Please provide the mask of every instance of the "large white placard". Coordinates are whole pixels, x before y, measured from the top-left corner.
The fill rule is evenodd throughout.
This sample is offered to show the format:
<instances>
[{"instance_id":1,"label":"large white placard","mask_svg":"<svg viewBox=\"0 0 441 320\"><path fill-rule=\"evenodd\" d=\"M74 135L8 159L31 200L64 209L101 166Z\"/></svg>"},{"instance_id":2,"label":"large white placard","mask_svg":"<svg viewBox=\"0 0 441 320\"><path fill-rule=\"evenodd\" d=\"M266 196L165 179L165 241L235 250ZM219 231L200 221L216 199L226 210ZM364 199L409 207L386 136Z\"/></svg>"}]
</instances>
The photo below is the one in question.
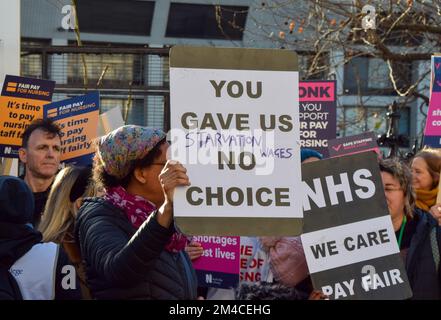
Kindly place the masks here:
<instances>
[{"instance_id":1,"label":"large white placard","mask_svg":"<svg viewBox=\"0 0 441 320\"><path fill-rule=\"evenodd\" d=\"M298 97L298 72L287 71L231 70L222 69L178 68L171 67L170 72L171 104L171 158L180 161L188 170L191 186L176 190L174 203L175 217L217 217L302 218L301 202L302 198L299 140Z\"/></svg>"}]
</instances>

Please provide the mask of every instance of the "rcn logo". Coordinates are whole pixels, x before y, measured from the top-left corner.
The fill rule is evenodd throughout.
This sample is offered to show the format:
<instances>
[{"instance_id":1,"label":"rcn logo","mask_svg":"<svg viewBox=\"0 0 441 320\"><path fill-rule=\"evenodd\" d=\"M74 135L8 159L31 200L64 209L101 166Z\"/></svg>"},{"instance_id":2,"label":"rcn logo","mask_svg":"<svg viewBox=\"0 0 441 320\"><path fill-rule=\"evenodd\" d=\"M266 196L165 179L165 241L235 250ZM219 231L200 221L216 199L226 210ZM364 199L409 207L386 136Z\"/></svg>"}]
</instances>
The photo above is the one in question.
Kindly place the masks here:
<instances>
[{"instance_id":1,"label":"rcn logo","mask_svg":"<svg viewBox=\"0 0 441 320\"><path fill-rule=\"evenodd\" d=\"M205 279L206 283L212 283L213 279L212 278L212 274L206 274Z\"/></svg>"},{"instance_id":2,"label":"rcn logo","mask_svg":"<svg viewBox=\"0 0 441 320\"><path fill-rule=\"evenodd\" d=\"M4 154L11 154L12 152L12 147L5 147L4 150Z\"/></svg>"}]
</instances>

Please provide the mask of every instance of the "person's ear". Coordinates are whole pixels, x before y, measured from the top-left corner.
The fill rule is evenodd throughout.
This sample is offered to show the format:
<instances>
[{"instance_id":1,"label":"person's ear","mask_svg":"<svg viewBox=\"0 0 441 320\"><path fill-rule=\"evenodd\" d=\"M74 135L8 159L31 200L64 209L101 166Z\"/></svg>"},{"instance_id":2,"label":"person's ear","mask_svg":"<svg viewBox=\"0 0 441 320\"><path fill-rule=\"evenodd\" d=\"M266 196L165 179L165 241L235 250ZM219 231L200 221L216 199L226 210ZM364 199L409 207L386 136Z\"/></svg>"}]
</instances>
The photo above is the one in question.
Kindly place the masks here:
<instances>
[{"instance_id":1,"label":"person's ear","mask_svg":"<svg viewBox=\"0 0 441 320\"><path fill-rule=\"evenodd\" d=\"M19 151L19 158L21 162L26 164L27 160L27 152L25 148L20 148Z\"/></svg>"},{"instance_id":2,"label":"person's ear","mask_svg":"<svg viewBox=\"0 0 441 320\"><path fill-rule=\"evenodd\" d=\"M147 180L146 177L145 170L142 168L135 168L133 174L133 176L139 183L144 184L145 184Z\"/></svg>"},{"instance_id":3,"label":"person's ear","mask_svg":"<svg viewBox=\"0 0 441 320\"><path fill-rule=\"evenodd\" d=\"M79 198L75 200L74 205L76 209L76 210L80 210L79 209L81 206L83 202L83 197L79 197Z\"/></svg>"}]
</instances>

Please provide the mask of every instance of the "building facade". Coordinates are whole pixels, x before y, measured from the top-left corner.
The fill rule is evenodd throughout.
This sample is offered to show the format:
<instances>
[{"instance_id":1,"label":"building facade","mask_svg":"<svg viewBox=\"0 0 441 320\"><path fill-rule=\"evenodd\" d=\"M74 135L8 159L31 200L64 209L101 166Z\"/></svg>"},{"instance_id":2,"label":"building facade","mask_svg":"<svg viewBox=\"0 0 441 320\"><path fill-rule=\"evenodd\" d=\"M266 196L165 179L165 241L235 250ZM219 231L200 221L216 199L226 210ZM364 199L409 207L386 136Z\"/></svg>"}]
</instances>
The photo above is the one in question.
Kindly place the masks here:
<instances>
[{"instance_id":1,"label":"building facade","mask_svg":"<svg viewBox=\"0 0 441 320\"><path fill-rule=\"evenodd\" d=\"M102 112L117 106L121 107L127 123L167 128L169 87L168 78L168 47L179 44L202 46L276 48L284 47L275 39L280 31L279 23L286 17L276 16L267 8L262 8L264 1L242 0L218 0L214 6L213 1L201 0L159 0L155 1L123 0L77 0L78 22L83 49L76 48L78 41L77 35L72 28L74 24L71 0L21 0L21 75L51 79L57 81L55 101L90 90L100 89ZM400 99L394 92L391 84L387 79L388 69L383 60L370 57L356 57L345 63L347 52L335 46L323 58L334 67L326 72L308 78L337 79L338 109L338 136L346 136L373 130L378 134L385 133L387 124L386 117L387 106ZM424 114L419 110L423 100L415 99L403 104L400 110L400 133L408 136L411 143L421 135L425 122ZM428 61L411 63L403 73L403 79L418 78L431 68ZM306 70L310 62L308 48L301 47L297 50L301 67ZM428 87L428 78L419 85ZM86 68L87 82L83 79ZM269 35L262 37L262 32Z\"/></svg>"}]
</instances>

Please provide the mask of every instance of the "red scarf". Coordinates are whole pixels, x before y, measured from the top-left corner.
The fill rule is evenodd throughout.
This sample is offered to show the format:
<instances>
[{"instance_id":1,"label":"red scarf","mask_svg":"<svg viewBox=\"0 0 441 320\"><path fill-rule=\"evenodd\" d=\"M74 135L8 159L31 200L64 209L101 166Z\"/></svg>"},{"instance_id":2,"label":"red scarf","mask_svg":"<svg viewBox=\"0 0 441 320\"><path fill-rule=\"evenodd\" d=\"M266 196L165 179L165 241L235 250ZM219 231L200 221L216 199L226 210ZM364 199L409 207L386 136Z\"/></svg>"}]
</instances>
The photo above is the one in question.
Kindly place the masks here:
<instances>
[{"instance_id":1,"label":"red scarf","mask_svg":"<svg viewBox=\"0 0 441 320\"><path fill-rule=\"evenodd\" d=\"M151 213L156 210L156 205L140 196L129 194L123 187L119 186L108 189L104 197L104 199L110 202L110 203L124 211L128 219L135 228L138 229ZM187 237L180 232L176 231L164 249L171 252L177 252L184 249L188 241Z\"/></svg>"}]
</instances>

